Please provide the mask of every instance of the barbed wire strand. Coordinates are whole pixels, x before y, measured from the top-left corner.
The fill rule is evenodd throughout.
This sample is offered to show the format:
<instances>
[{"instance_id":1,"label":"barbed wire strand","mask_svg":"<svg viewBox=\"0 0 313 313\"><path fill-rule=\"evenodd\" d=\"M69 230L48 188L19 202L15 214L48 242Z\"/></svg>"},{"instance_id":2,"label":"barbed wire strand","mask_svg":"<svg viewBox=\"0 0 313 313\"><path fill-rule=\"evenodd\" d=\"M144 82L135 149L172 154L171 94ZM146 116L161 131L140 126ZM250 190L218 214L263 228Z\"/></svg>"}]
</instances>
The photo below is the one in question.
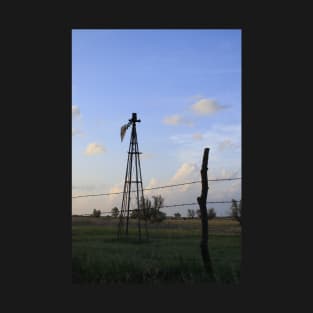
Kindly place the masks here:
<instances>
[{"instance_id":1,"label":"barbed wire strand","mask_svg":"<svg viewBox=\"0 0 313 313\"><path fill-rule=\"evenodd\" d=\"M151 188L146 188L138 191L143 191L159 189L168 188L173 187L186 185L191 184L199 183L202 181L192 181L194 182L189 182L178 184L168 185L155 187ZM72 196L72 199L77 198L88 197L101 196L114 195L118 194L122 194L125 192L121 191L123 192L108 193L96 194L91 194L76 196ZM241 179L241 177L237 178L233 178L221 179L211 179L207 181L229 181ZM130 192L136 192L136 190L134 190Z\"/></svg>"}]
</instances>

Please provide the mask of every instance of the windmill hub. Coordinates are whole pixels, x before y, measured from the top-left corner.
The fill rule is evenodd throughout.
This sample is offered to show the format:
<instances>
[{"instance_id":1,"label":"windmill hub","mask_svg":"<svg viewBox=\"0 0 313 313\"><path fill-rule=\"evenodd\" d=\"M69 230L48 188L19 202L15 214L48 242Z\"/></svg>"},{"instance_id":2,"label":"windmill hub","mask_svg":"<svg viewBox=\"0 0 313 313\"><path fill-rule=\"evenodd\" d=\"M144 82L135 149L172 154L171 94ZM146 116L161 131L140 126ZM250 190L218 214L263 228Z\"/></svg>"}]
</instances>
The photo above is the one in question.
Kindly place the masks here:
<instances>
[{"instance_id":1,"label":"windmill hub","mask_svg":"<svg viewBox=\"0 0 313 313\"><path fill-rule=\"evenodd\" d=\"M138 121L137 118L137 114L136 113L132 113L132 118L128 120L133 123L140 122L141 122L140 118Z\"/></svg>"}]
</instances>

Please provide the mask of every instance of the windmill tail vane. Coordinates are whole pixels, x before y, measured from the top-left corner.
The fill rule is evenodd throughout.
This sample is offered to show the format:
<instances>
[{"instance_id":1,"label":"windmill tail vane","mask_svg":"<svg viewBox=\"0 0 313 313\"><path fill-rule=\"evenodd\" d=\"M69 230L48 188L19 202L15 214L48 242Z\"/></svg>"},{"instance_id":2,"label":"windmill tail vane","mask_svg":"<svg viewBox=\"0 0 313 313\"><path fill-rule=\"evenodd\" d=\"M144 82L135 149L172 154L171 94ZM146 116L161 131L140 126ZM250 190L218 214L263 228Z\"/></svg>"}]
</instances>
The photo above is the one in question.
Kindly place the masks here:
<instances>
[{"instance_id":1,"label":"windmill tail vane","mask_svg":"<svg viewBox=\"0 0 313 313\"><path fill-rule=\"evenodd\" d=\"M120 134L121 138L121 142L122 142L124 137L126 133L126 131L129 127L131 124L131 122L129 122L129 123L122 126L121 129Z\"/></svg>"}]
</instances>

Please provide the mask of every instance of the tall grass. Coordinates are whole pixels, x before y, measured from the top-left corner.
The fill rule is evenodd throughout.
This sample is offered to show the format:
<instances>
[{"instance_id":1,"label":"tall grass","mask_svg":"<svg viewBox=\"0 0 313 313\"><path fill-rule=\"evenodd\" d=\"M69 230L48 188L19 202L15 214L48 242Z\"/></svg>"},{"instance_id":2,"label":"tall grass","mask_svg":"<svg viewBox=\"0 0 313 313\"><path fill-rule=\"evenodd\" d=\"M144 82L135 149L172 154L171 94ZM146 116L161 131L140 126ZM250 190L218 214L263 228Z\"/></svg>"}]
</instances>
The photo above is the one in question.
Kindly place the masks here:
<instances>
[{"instance_id":1,"label":"tall grass","mask_svg":"<svg viewBox=\"0 0 313 313\"><path fill-rule=\"evenodd\" d=\"M116 240L116 227L101 225L73 225L72 230L72 283L105 284L116 284L139 283L157 285L167 283L179 283L190 284L210 282L209 278L203 267L200 251L200 231L196 223L194 228L186 227L182 224L175 228L168 228L150 229L150 241L138 242L136 229L130 230L130 240ZM224 225L219 232L209 235L209 247L216 278L218 283L238 283L240 275L240 237L239 233L229 234L223 232Z\"/></svg>"}]
</instances>

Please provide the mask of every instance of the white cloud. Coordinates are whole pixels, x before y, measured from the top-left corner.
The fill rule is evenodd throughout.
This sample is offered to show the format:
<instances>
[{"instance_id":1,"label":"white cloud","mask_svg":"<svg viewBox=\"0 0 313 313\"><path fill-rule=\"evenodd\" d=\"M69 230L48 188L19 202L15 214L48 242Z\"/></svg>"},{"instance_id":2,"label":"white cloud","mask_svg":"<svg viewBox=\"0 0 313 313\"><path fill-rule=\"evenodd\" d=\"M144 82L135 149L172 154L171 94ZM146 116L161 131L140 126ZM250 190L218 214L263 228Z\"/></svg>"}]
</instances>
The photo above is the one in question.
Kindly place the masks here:
<instances>
[{"instance_id":1,"label":"white cloud","mask_svg":"<svg viewBox=\"0 0 313 313\"><path fill-rule=\"evenodd\" d=\"M193 122L190 121L185 119L180 115L176 114L177 115L167 116L163 119L163 123L167 125L182 125L193 126Z\"/></svg>"},{"instance_id":2,"label":"white cloud","mask_svg":"<svg viewBox=\"0 0 313 313\"><path fill-rule=\"evenodd\" d=\"M194 180L199 176L200 170L197 164L193 163L188 163L186 162L181 165L176 172L171 178L169 181L169 184L178 184ZM179 187L179 191L184 192L185 192L192 186L190 185L184 185L181 187Z\"/></svg>"},{"instance_id":3,"label":"white cloud","mask_svg":"<svg viewBox=\"0 0 313 313\"><path fill-rule=\"evenodd\" d=\"M185 181L186 179L191 178L192 175L193 177L194 172L199 170L197 169L199 169L197 165L193 163L183 163L178 169L170 181L173 183L180 183Z\"/></svg>"},{"instance_id":4,"label":"white cloud","mask_svg":"<svg viewBox=\"0 0 313 313\"><path fill-rule=\"evenodd\" d=\"M161 173L153 171L150 176L144 169L143 174L144 182L149 183L143 188L152 188L158 186L169 185L201 180L200 171L204 147L210 147L208 177L208 179L241 177L241 152L240 148L241 136L241 124L213 124L208 127L207 131L201 131L202 140L195 140L193 132L186 132L182 134L178 131L176 135L171 138L174 145L172 151L174 155L178 157L177 169L175 168L165 176L161 176ZM197 198L201 192L201 183L197 183L172 188L156 189L144 192L145 197L151 198L154 195L160 194L164 197L166 205L197 202ZM122 194L103 197L96 197L80 198L74 201L73 212L92 212L93 208L109 211L115 206L120 207L122 203ZM222 201L234 199L240 199L241 193L241 180L231 181L209 182L208 201ZM198 209L197 205L193 206L184 206L180 207L164 208L163 211L170 215L176 212L181 212L184 216L189 208ZM91 191L95 193L120 192L123 190L124 180L120 184L115 185L110 189ZM228 210L230 204L208 204L208 207L214 207L218 214L222 214ZM230 149L223 152L218 148L223 146L223 141L225 146L233 144L240 147L237 149ZM132 204L135 199L136 193L132 193ZM124 168L120 176L124 178ZM133 184L132 191L135 188ZM84 194L89 193L85 191Z\"/></svg>"},{"instance_id":5,"label":"white cloud","mask_svg":"<svg viewBox=\"0 0 313 313\"><path fill-rule=\"evenodd\" d=\"M78 135L81 136L83 135L83 132L81 130L72 128L72 136Z\"/></svg>"},{"instance_id":6,"label":"white cloud","mask_svg":"<svg viewBox=\"0 0 313 313\"><path fill-rule=\"evenodd\" d=\"M202 140L203 139L203 135L199 133L194 133L193 135L192 133L192 138L196 140Z\"/></svg>"},{"instance_id":7,"label":"white cloud","mask_svg":"<svg viewBox=\"0 0 313 313\"><path fill-rule=\"evenodd\" d=\"M152 195L161 195L165 200L165 205L169 205L187 203L197 203L197 198L201 193L201 182L193 184L162 189L146 190L144 193L145 198L152 200ZM187 162L180 165L172 176L162 182L153 176L148 180L148 184L143 186L145 189L155 187L201 180L200 169L201 165ZM104 197L95 197L83 198L73 201L73 212L84 212L91 213L93 208L100 209L104 211L110 211L114 206L121 207L123 194L117 194ZM227 201L233 199L240 199L241 195L241 180L231 181L209 182L208 201ZM208 179L225 178L241 177L241 171L240 167L234 168L227 167L211 168L209 164L208 175ZM199 209L198 205L188 206L165 208L161 211L165 211L168 215L172 215L176 212L180 212L184 216L186 216L188 208ZM109 189L101 189L93 190L92 193L114 193L123 191L124 181L120 181ZM231 204L208 204L208 207L214 207L218 215L226 214ZM131 209L136 205L136 193L131 193ZM82 194L90 193L85 190ZM134 184L131 190L135 190Z\"/></svg>"},{"instance_id":8,"label":"white cloud","mask_svg":"<svg viewBox=\"0 0 313 313\"><path fill-rule=\"evenodd\" d=\"M226 163L230 165L238 164L240 162L241 148L241 125L237 124L231 125L219 124L217 125L212 125L208 131L202 133L202 140L195 140L195 139L192 133L182 133L173 135L169 138L175 146L173 146L174 149L179 161L183 163L188 162L199 163L202 159L203 150L206 146L210 148L209 159L210 163L214 162L214 165L218 167Z\"/></svg>"},{"instance_id":9,"label":"white cloud","mask_svg":"<svg viewBox=\"0 0 313 313\"><path fill-rule=\"evenodd\" d=\"M232 199L240 200L241 196L241 186L242 182L239 178L239 180L229 181L213 182L209 182L209 191L208 195L212 200L213 201L229 201ZM225 174L223 175L220 170L219 172L220 172L217 176L217 178L234 178L234 176L239 177L241 176L240 173L234 171L226 170L224 168Z\"/></svg>"},{"instance_id":10,"label":"white cloud","mask_svg":"<svg viewBox=\"0 0 313 313\"><path fill-rule=\"evenodd\" d=\"M158 182L157 181L154 177L152 177L149 182L147 186L145 188L149 189L150 188L156 187Z\"/></svg>"},{"instance_id":11,"label":"white cloud","mask_svg":"<svg viewBox=\"0 0 313 313\"><path fill-rule=\"evenodd\" d=\"M154 157L154 154L148 153L142 153L142 155L140 157L141 160L150 159Z\"/></svg>"},{"instance_id":12,"label":"white cloud","mask_svg":"<svg viewBox=\"0 0 313 313\"><path fill-rule=\"evenodd\" d=\"M221 151L223 151L227 149L234 148L235 148L239 145L237 144L235 144L232 140L228 139L226 139L222 141L218 144L218 149Z\"/></svg>"},{"instance_id":13,"label":"white cloud","mask_svg":"<svg viewBox=\"0 0 313 313\"><path fill-rule=\"evenodd\" d=\"M79 119L80 115L80 110L77 106L73 105L72 106L72 116L73 118L78 117Z\"/></svg>"},{"instance_id":14,"label":"white cloud","mask_svg":"<svg viewBox=\"0 0 313 313\"><path fill-rule=\"evenodd\" d=\"M147 185L148 186L144 186L144 189L148 189L153 188L159 186L158 181L153 177L152 177ZM144 192L144 196L146 197L146 196L150 197L151 195L155 193L155 190L148 190Z\"/></svg>"},{"instance_id":15,"label":"white cloud","mask_svg":"<svg viewBox=\"0 0 313 313\"><path fill-rule=\"evenodd\" d=\"M189 99L195 101L195 100L199 100L203 98L205 98L200 94L199 94L189 97Z\"/></svg>"},{"instance_id":16,"label":"white cloud","mask_svg":"<svg viewBox=\"0 0 313 313\"><path fill-rule=\"evenodd\" d=\"M115 193L122 192L122 185L121 183L118 185L116 185L112 187L109 191L109 193Z\"/></svg>"},{"instance_id":17,"label":"white cloud","mask_svg":"<svg viewBox=\"0 0 313 313\"><path fill-rule=\"evenodd\" d=\"M217 103L214 99L203 98L192 105L191 107L194 112L199 115L211 115L222 109L226 108L226 106L221 105Z\"/></svg>"},{"instance_id":18,"label":"white cloud","mask_svg":"<svg viewBox=\"0 0 313 313\"><path fill-rule=\"evenodd\" d=\"M102 145L95 143L90 143L87 147L85 151L85 154L90 156L93 155L94 155L102 153L106 151L103 145Z\"/></svg>"},{"instance_id":19,"label":"white cloud","mask_svg":"<svg viewBox=\"0 0 313 313\"><path fill-rule=\"evenodd\" d=\"M119 193L123 191L123 187L124 187L122 182L118 184L117 184L110 188L109 192L107 193ZM114 199L119 198L119 194L117 194L109 196L111 197L111 200L116 200Z\"/></svg>"},{"instance_id":20,"label":"white cloud","mask_svg":"<svg viewBox=\"0 0 313 313\"><path fill-rule=\"evenodd\" d=\"M116 193L118 194L113 194L105 198L105 202L104 203L106 211L110 211L112 208L116 206L117 207L120 209L122 201L123 196L124 195L120 193L123 192L124 184L125 183L121 181L120 183L114 185L108 190L104 191L104 193Z\"/></svg>"},{"instance_id":21,"label":"white cloud","mask_svg":"<svg viewBox=\"0 0 313 313\"><path fill-rule=\"evenodd\" d=\"M168 125L177 125L181 123L182 121L182 117L179 115L175 115L171 116L168 116L163 119L163 122Z\"/></svg>"},{"instance_id":22,"label":"white cloud","mask_svg":"<svg viewBox=\"0 0 313 313\"><path fill-rule=\"evenodd\" d=\"M241 167L237 168L237 170L233 169L235 168L230 168L220 167L219 168L215 168L211 169L209 167L208 174L208 179L217 179L222 178L220 179L233 178L237 178L241 176Z\"/></svg>"}]
</instances>

